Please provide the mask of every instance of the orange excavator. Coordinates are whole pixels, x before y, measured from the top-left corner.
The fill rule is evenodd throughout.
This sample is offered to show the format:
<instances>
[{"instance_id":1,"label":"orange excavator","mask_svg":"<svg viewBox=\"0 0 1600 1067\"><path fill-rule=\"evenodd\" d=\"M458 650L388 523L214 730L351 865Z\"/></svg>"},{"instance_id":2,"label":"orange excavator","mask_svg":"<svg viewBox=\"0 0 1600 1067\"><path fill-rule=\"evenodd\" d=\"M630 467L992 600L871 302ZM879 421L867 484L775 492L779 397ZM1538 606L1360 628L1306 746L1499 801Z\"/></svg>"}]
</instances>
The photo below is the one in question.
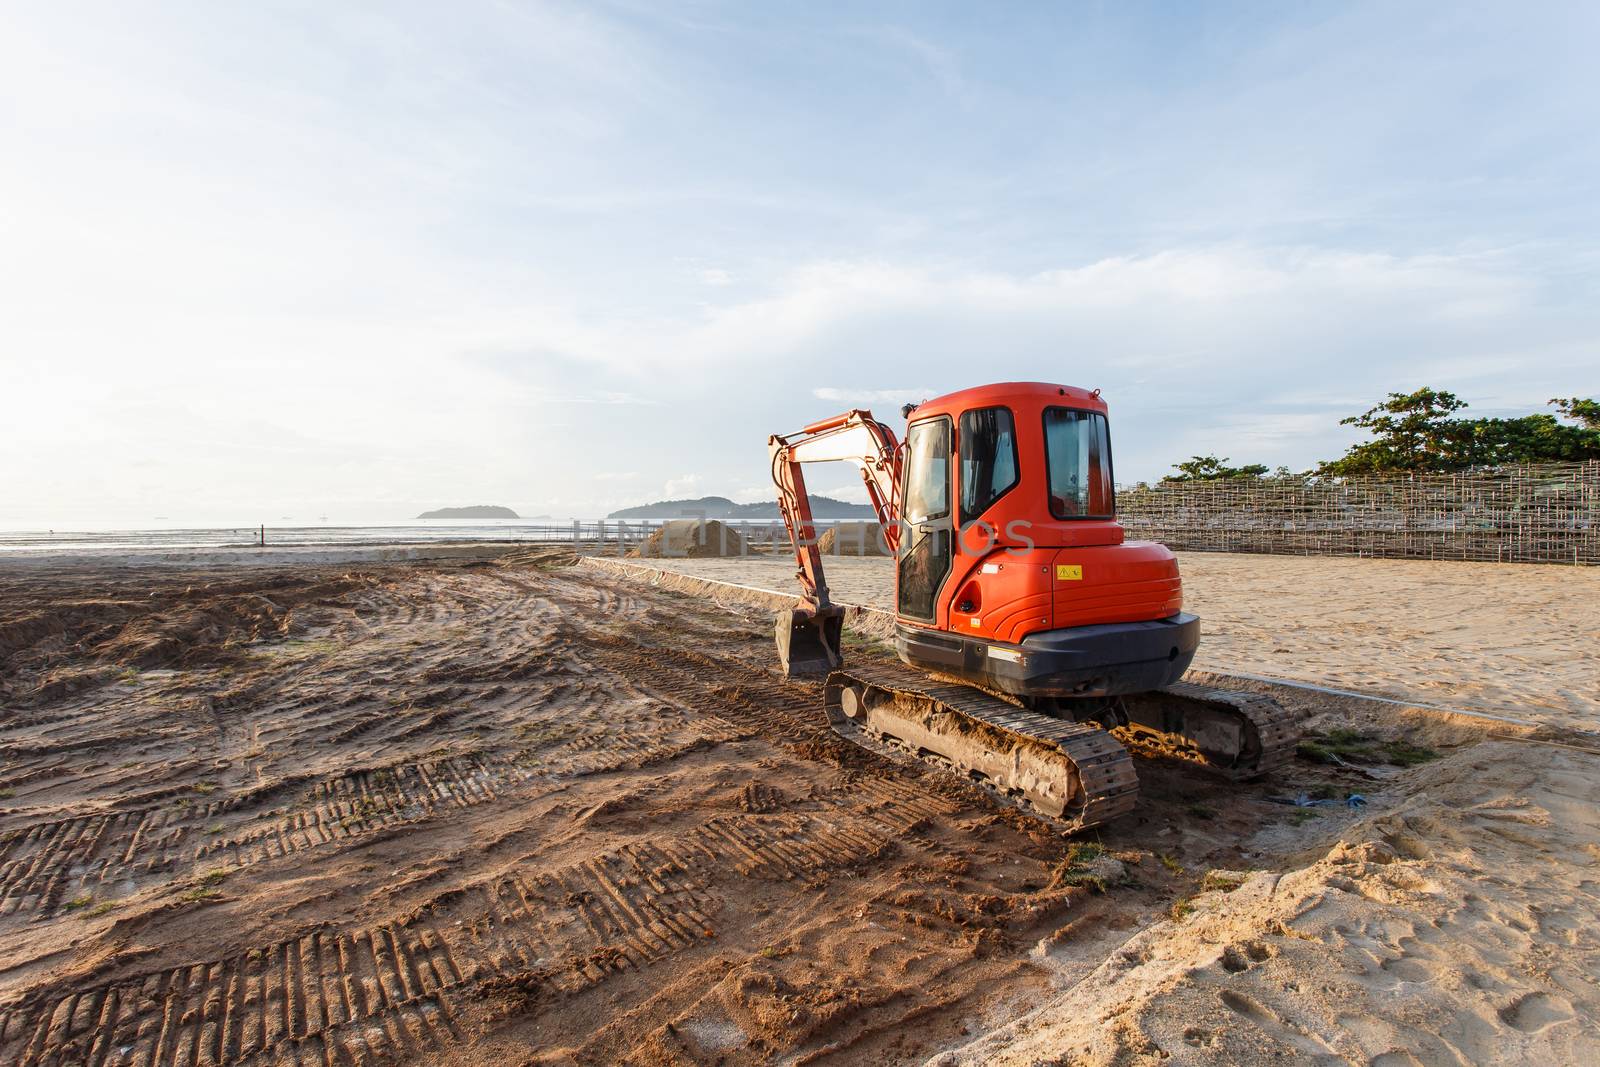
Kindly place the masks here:
<instances>
[{"instance_id":1,"label":"orange excavator","mask_svg":"<svg viewBox=\"0 0 1600 1067\"><path fill-rule=\"evenodd\" d=\"M1138 783L1130 751L1184 760L1237 781L1269 773L1292 758L1298 734L1289 715L1267 696L1182 682L1200 641L1199 618L1183 612L1181 581L1175 556L1160 543L1126 540L1116 516L1107 407L1097 391L1040 383L1003 383L968 389L905 408L905 438L860 408L769 439L773 478L798 565L801 602L778 616L775 641L787 676L825 675L824 704L831 726L846 739L894 758L914 758L979 782L1002 798L1074 831L1104 823L1135 807ZM825 461L851 461L861 474L896 571L894 643L901 664L846 668L841 649L844 612L830 597L802 466Z\"/></svg>"}]
</instances>

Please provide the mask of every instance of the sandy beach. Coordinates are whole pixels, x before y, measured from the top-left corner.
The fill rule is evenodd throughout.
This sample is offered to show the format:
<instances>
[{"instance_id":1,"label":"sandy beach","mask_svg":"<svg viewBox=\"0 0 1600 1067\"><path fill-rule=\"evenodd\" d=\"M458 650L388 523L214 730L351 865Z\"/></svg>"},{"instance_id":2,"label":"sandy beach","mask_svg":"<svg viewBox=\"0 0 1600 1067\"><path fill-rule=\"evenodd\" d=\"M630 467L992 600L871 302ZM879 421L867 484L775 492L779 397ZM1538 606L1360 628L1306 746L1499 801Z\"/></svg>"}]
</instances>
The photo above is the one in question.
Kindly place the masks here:
<instances>
[{"instance_id":1,"label":"sandy beach","mask_svg":"<svg viewBox=\"0 0 1600 1067\"><path fill-rule=\"evenodd\" d=\"M486 1064L1586 1062L1600 1055L1596 867L1600 867L1599 750L1587 735L1520 729L1290 689L1272 691L1316 733L1354 724L1375 742L1423 753L1416 761L1338 766L1301 758L1289 773L1237 787L1164 763L1141 760L1139 808L1085 840L1072 842L946 775L885 760L838 741L817 712L820 688L773 672L767 608L688 595L586 567L549 548L490 559L113 567L94 561L0 571L0 1062L23 1064ZM1559 691L1584 692L1582 670L1549 653L1588 574L1508 569L1284 559L1279 585L1250 557L1185 557L1197 608L1221 623L1218 645L1321 600L1316 626L1253 664L1316 661L1313 679L1410 685L1453 704L1510 694L1545 718L1591 724ZM1447 653L1414 634L1446 625L1454 601L1475 636ZM1398 578L1404 575L1410 631L1372 627ZM1495 591L1500 576L1541 605Z\"/></svg>"},{"instance_id":2,"label":"sandy beach","mask_svg":"<svg viewBox=\"0 0 1600 1067\"><path fill-rule=\"evenodd\" d=\"M1180 552L1186 610L1202 616L1202 642L1196 669L1268 676L1411 700L1434 702L1576 728L1600 729L1600 638L1600 571L1590 567ZM775 554L723 559L658 559L649 563L661 569L793 595L793 559ZM892 612L894 591L892 560L837 557L826 559L826 572L835 600Z\"/></svg>"}]
</instances>

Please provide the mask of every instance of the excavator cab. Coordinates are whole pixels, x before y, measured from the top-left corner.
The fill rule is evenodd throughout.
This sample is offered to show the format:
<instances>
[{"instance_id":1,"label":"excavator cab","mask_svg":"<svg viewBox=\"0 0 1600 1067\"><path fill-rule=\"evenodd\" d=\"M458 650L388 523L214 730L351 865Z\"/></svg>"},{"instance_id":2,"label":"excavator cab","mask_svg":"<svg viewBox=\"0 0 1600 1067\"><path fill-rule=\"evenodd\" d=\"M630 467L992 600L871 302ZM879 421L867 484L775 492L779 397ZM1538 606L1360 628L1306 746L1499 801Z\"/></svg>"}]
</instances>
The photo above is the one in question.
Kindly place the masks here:
<instances>
[{"instance_id":1,"label":"excavator cab","mask_svg":"<svg viewBox=\"0 0 1600 1067\"><path fill-rule=\"evenodd\" d=\"M920 405L910 413L904 452L902 526L897 564L896 647L903 662L954 676L1023 698L1101 699L1163 687L1181 678L1198 644L1198 619L1183 613L1176 557L1161 544L1126 541L1116 514L1107 408L1097 392L1040 383L1006 383L965 390Z\"/></svg>"},{"instance_id":2,"label":"excavator cab","mask_svg":"<svg viewBox=\"0 0 1600 1067\"><path fill-rule=\"evenodd\" d=\"M868 412L852 411L769 441L782 510L795 544L802 600L777 620L777 646L785 674L793 676L823 673L839 666L841 618L827 591L801 465L822 460L852 460L860 469L896 562L896 649L906 664L963 677L1018 697L1092 698L1159 688L1180 678L1198 644L1198 619L1184 614L1176 559L1163 545L1126 541L1116 514L1107 408L1097 391L1040 383L1002 383L953 393L909 408L904 445Z\"/></svg>"}]
</instances>

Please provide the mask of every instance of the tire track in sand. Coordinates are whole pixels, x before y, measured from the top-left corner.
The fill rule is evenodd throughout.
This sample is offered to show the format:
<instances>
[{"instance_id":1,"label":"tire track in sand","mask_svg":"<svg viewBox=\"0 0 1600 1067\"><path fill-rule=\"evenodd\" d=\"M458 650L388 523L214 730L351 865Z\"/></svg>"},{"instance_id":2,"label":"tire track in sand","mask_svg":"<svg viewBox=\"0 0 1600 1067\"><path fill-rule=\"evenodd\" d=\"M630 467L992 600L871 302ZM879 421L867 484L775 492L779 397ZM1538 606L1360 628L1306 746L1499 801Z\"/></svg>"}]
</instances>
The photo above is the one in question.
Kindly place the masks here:
<instances>
[{"instance_id":1,"label":"tire track in sand","mask_svg":"<svg viewBox=\"0 0 1600 1067\"><path fill-rule=\"evenodd\" d=\"M409 1061L458 1036L454 1020L462 991L505 977L530 989L572 995L626 970L643 968L716 937L725 883L756 878L797 888L818 872L858 863L892 845L888 828L860 823L841 811L831 820L801 815L718 815L685 832L627 844L554 870L530 868L438 896L409 919L345 933L322 928L229 955L29 999L0 1013L0 1060L23 1067L124 1064L136 1067L255 1063L377 1064Z\"/></svg>"}]
</instances>

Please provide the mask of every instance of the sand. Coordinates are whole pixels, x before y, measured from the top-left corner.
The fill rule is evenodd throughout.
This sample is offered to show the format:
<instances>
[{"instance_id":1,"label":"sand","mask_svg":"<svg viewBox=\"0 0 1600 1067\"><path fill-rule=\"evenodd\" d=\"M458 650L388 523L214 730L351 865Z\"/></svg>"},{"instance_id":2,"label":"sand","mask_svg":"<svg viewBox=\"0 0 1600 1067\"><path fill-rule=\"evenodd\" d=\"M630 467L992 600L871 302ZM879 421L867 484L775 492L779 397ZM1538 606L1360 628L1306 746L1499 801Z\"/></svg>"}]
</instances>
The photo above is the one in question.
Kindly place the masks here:
<instances>
[{"instance_id":1,"label":"sand","mask_svg":"<svg viewBox=\"0 0 1600 1067\"><path fill-rule=\"evenodd\" d=\"M627 555L636 558L678 558L699 559L743 556L746 550L742 537L734 528L716 520L684 519L665 522Z\"/></svg>"},{"instance_id":2,"label":"sand","mask_svg":"<svg viewBox=\"0 0 1600 1067\"><path fill-rule=\"evenodd\" d=\"M0 569L45 572L96 567L119 570L157 566L187 568L199 566L237 567L242 566L274 567L454 559L489 559L528 550L526 543L460 542L440 541L408 544L227 546L203 548L151 548L25 549L0 552Z\"/></svg>"},{"instance_id":3,"label":"sand","mask_svg":"<svg viewBox=\"0 0 1600 1067\"><path fill-rule=\"evenodd\" d=\"M1600 607L1600 569L1582 567L1202 553L1181 553L1186 609L1202 617L1202 642L1195 667L1223 673L1248 673L1458 707L1577 728L1600 729ZM829 557L824 569L836 601L893 611L893 561ZM795 592L791 562L749 556L737 559L655 562L663 569L790 594Z\"/></svg>"},{"instance_id":4,"label":"sand","mask_svg":"<svg viewBox=\"0 0 1600 1067\"><path fill-rule=\"evenodd\" d=\"M1142 760L1140 808L1092 838L1093 855L968 786L843 745L821 725L818 688L773 673L767 606L687 596L629 573L601 573L547 549L487 560L280 567L65 567L0 572L0 1063L738 1064L1591 1062L1597 1057L1600 747L1587 735L1521 730L1292 689L1275 692L1316 731L1342 724L1436 750L1442 757L1413 768L1298 763L1283 777L1236 787ZM1301 791L1338 799L1315 809L1281 804ZM1512 612L1503 629L1543 626ZM1104 894L1082 872L1112 879Z\"/></svg>"},{"instance_id":5,"label":"sand","mask_svg":"<svg viewBox=\"0 0 1600 1067\"><path fill-rule=\"evenodd\" d=\"M1346 700L1318 707L1318 693L1281 693L1286 703L1307 700L1308 728L1369 727L1395 714L1434 722L1433 731L1476 730L1480 741L1386 783L1396 801L1280 863L1254 862L1116 947L1088 975L1066 970L1062 992L1015 1021L929 1060L930 1067L985 1065L1342 1062L1367 1064L1596 1062L1600 1057L1600 938L1592 921L1600 901L1600 736L1554 732L1517 736L1493 723ZM1456 706L1489 705L1587 730L1600 726L1592 706L1548 685L1584 685L1592 701L1594 665L1576 645L1592 638L1593 574L1569 568L1185 555L1185 573L1210 595L1207 617L1226 619L1207 665L1242 662L1257 670L1283 670L1288 648L1317 664L1322 681L1430 695ZM1253 661L1239 619L1250 619L1256 635L1270 630L1259 617L1312 612L1319 620ZM883 566L846 559L829 571L836 588L882 607ZM1391 590L1408 605L1406 641L1389 644L1400 627L1384 628ZM718 560L717 574L769 585L763 572ZM1468 675L1467 685L1451 687L1449 669ZM1056 952L1054 938L1039 943L1041 957ZM674 568L686 574L710 574L712 567Z\"/></svg>"},{"instance_id":6,"label":"sand","mask_svg":"<svg viewBox=\"0 0 1600 1067\"><path fill-rule=\"evenodd\" d=\"M1156 924L1125 944L1092 974L1018 1022L931 1062L939 1067L969 1065L1223 1063L1490 1064L1576 1064L1600 1062L1600 934L1595 927L1600 856L1600 751L1490 741L1413 776L1413 795L1390 810L1346 829L1334 844L1286 870L1251 873L1236 890L1203 894L1183 918Z\"/></svg>"},{"instance_id":7,"label":"sand","mask_svg":"<svg viewBox=\"0 0 1600 1067\"><path fill-rule=\"evenodd\" d=\"M1184 883L1162 872L1128 898L1098 897L1082 886L1049 885L1068 844L970 789L866 755L832 738L817 713L818 687L781 682L770 670L770 619L555 566L531 553L518 562L313 568L148 569L0 573L0 595L32 621L9 631L0 668L8 693L0 749L0 1062L482 1063L761 1062L797 1054L838 1062L910 1062L967 1038L971 1023L1047 993L1049 982L1022 949L1070 917L1105 915L1112 932L1159 908ZM1263 801L1241 815L1241 826L1278 817Z\"/></svg>"},{"instance_id":8,"label":"sand","mask_svg":"<svg viewBox=\"0 0 1600 1067\"><path fill-rule=\"evenodd\" d=\"M1575 727L1600 728L1600 577L1600 568L1570 566L1182 553L1186 607L1204 619L1201 666L1246 671L1416 699L1439 701Z\"/></svg>"},{"instance_id":9,"label":"sand","mask_svg":"<svg viewBox=\"0 0 1600 1067\"><path fill-rule=\"evenodd\" d=\"M886 557L892 555L883 538L882 527L876 522L842 522L826 530L817 541L819 551L828 556L856 556Z\"/></svg>"}]
</instances>

